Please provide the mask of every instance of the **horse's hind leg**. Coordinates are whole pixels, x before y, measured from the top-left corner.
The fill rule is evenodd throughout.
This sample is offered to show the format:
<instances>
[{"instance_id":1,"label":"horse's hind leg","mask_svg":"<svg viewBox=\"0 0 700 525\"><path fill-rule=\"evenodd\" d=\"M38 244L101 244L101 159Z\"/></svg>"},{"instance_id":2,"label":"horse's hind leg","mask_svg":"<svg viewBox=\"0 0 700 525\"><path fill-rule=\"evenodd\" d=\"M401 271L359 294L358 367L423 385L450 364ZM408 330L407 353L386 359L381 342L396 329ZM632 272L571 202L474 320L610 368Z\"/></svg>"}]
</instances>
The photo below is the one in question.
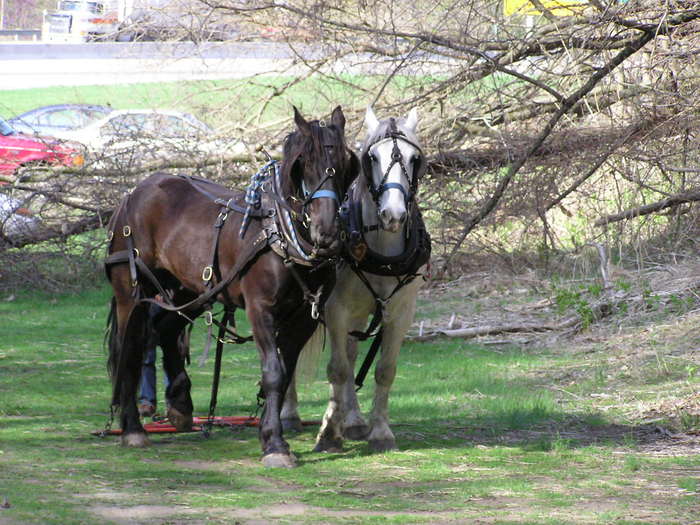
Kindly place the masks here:
<instances>
[{"instance_id":1,"label":"horse's hind leg","mask_svg":"<svg viewBox=\"0 0 700 525\"><path fill-rule=\"evenodd\" d=\"M191 430L193 421L193 405L191 397L191 382L186 372L184 363L185 355L189 350L189 332L182 317L174 313L167 313L156 325L163 354L163 365L169 381L165 396L167 405L167 415L170 422L180 431L186 431Z\"/></svg>"},{"instance_id":2,"label":"horse's hind leg","mask_svg":"<svg viewBox=\"0 0 700 525\"><path fill-rule=\"evenodd\" d=\"M281 412L281 418L282 426L284 431L292 431L299 432L303 430L301 419L298 412L298 401L296 387L296 381L295 376L293 376L285 394L284 403Z\"/></svg>"},{"instance_id":3,"label":"horse's hind leg","mask_svg":"<svg viewBox=\"0 0 700 525\"><path fill-rule=\"evenodd\" d=\"M359 405L355 388L354 377L351 373L345 382L344 406L342 411L345 415L343 423L343 434L345 438L358 441L367 439L370 430L362 415ZM358 340L354 337L348 335L347 340L346 354L347 353L350 371L355 370L355 365L358 352Z\"/></svg>"},{"instance_id":4,"label":"horse's hind leg","mask_svg":"<svg viewBox=\"0 0 700 525\"><path fill-rule=\"evenodd\" d=\"M301 381L315 374L318 366L318 362L325 345L325 327L311 318L310 309L307 307L285 324L280 332L279 342L280 348L284 355L294 355L298 357L295 373L291 375L291 380L286 392L281 414L282 425L285 432L290 430L298 432L303 431L303 425L298 411L297 384L297 377ZM295 335L289 337L290 333Z\"/></svg>"},{"instance_id":5,"label":"horse's hind leg","mask_svg":"<svg viewBox=\"0 0 700 525\"><path fill-rule=\"evenodd\" d=\"M136 404L136 393L139 383L143 359L143 349L147 334L147 309L143 306L135 304L129 294L119 294L115 288L117 330L110 342L110 358L112 377L120 408L120 423L122 430L121 442L123 446L138 447L149 446L150 442L141 423Z\"/></svg>"}]
</instances>

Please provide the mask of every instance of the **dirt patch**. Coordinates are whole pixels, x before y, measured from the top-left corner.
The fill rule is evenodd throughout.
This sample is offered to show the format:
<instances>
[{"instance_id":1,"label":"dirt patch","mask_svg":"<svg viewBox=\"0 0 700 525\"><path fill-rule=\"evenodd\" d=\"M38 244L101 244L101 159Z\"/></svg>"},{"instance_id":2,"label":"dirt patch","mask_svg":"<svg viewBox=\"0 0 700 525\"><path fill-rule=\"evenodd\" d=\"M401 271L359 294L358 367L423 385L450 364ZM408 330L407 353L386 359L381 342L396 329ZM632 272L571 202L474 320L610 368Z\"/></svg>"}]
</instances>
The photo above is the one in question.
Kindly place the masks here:
<instances>
[{"instance_id":1,"label":"dirt patch","mask_svg":"<svg viewBox=\"0 0 700 525\"><path fill-rule=\"evenodd\" d=\"M234 472L238 467L257 468L260 466L260 462L253 459L249 459L244 459L238 460L218 461L180 460L173 461L174 464L180 466L193 470L201 470L221 472Z\"/></svg>"},{"instance_id":2,"label":"dirt patch","mask_svg":"<svg viewBox=\"0 0 700 525\"><path fill-rule=\"evenodd\" d=\"M180 508L170 506L154 505L116 506L99 505L91 507L92 512L99 517L106 519L119 524L124 524L143 523L147 521L158 523L165 522L174 523L171 518L174 516L192 514L196 512L192 509ZM183 523L187 520L183 519Z\"/></svg>"},{"instance_id":3,"label":"dirt patch","mask_svg":"<svg viewBox=\"0 0 700 525\"><path fill-rule=\"evenodd\" d=\"M694 434L674 433L663 427L651 424L638 426L617 424L599 425L588 425L574 421L569 423L551 423L545 428L539 429L515 430L502 432L495 438L489 430L459 429L448 430L450 437L459 437L479 445L500 445L515 446L546 442L565 441L571 446L587 446L614 443L629 446L634 445L637 450L657 451L663 449L668 451L668 455L700 454L700 435Z\"/></svg>"},{"instance_id":4,"label":"dirt patch","mask_svg":"<svg viewBox=\"0 0 700 525\"><path fill-rule=\"evenodd\" d=\"M409 512L346 510L330 510L297 502L287 503L248 509L237 509L226 514L248 525L268 523L272 520L288 519L303 516L308 521L320 523L330 523L338 519L357 519L373 517L389 517L412 516L426 518L433 522L439 522L448 519L454 512L413 511Z\"/></svg>"}]
</instances>

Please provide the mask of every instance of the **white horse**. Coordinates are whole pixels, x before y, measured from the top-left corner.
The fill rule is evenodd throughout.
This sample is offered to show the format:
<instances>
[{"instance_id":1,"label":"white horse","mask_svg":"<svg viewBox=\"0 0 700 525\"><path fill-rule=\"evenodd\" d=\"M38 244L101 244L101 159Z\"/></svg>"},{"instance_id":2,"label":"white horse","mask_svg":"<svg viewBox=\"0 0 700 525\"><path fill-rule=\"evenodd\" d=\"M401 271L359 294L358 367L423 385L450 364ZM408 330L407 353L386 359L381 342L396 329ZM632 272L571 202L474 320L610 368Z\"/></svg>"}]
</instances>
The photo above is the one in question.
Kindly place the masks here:
<instances>
[{"instance_id":1,"label":"white horse","mask_svg":"<svg viewBox=\"0 0 700 525\"><path fill-rule=\"evenodd\" d=\"M417 293L424 281L425 267L430 255L430 241L415 201L418 181L425 167L422 150L416 135L417 111L413 108L405 118L378 120L370 106L365 117L367 136L362 152L363 175L359 176L351 187L341 213L345 249L344 260L338 267L336 285L325 305L325 318L331 346L331 356L327 371L331 389L330 400L321 425L314 451L342 451L343 439L360 440L367 439L371 450L379 452L396 449L395 437L389 425L388 405L389 393L395 377L399 351L406 333L414 318ZM357 355L358 338L364 339L379 326L381 353L376 366L374 399L368 425L363 418L357 399L353 374ZM295 385L291 384L281 416L290 426L298 420ZM373 315L375 319L366 331L368 318ZM371 359L363 367L371 365Z\"/></svg>"}]
</instances>

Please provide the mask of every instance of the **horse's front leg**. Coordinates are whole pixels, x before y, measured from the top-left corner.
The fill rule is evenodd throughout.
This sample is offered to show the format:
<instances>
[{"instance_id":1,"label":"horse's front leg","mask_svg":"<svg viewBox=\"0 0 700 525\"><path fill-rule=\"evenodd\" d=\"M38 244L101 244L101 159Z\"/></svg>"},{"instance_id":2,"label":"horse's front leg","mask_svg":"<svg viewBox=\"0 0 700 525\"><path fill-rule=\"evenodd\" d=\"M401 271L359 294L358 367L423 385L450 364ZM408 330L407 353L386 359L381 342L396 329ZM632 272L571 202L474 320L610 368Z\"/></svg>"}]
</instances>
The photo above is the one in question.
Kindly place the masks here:
<instances>
[{"instance_id":1,"label":"horse's front leg","mask_svg":"<svg viewBox=\"0 0 700 525\"><path fill-rule=\"evenodd\" d=\"M383 334L381 354L376 366L375 379L376 383L373 404L370 416L370 433L368 439L370 449L374 452L383 452L397 449L394 435L389 425L388 403L390 391L395 378L399 351L405 335L414 317L415 305L415 293L409 301L403 302L397 299L397 303L383 325Z\"/></svg>"},{"instance_id":2,"label":"horse's front leg","mask_svg":"<svg viewBox=\"0 0 700 525\"><path fill-rule=\"evenodd\" d=\"M262 376L261 387L265 401L265 405L260 423L259 434L263 455L262 462L267 467L277 467L290 468L296 466L296 458L290 453L289 446L283 438L280 414L288 379L286 375L285 364L278 350L275 339L275 326L274 317L269 310L256 308L251 304L247 311L261 359Z\"/></svg>"},{"instance_id":3,"label":"horse's front leg","mask_svg":"<svg viewBox=\"0 0 700 525\"><path fill-rule=\"evenodd\" d=\"M325 312L328 323L328 333L331 345L331 356L327 369L327 374L330 385L330 399L318 434L314 452L342 452L343 440L343 429L346 383L352 380L352 370L347 354L349 316L347 310L337 296L333 295L326 305Z\"/></svg>"}]
</instances>

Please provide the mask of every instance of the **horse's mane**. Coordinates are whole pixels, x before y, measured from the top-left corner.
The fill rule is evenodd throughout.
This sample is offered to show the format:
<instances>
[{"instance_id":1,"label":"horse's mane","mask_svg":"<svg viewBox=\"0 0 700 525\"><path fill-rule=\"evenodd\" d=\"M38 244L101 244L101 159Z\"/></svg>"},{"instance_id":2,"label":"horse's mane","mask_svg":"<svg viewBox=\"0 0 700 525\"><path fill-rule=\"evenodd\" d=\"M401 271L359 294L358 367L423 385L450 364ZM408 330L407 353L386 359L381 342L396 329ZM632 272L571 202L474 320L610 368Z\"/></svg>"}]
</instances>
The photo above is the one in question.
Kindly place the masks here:
<instances>
[{"instance_id":1,"label":"horse's mane","mask_svg":"<svg viewBox=\"0 0 700 525\"><path fill-rule=\"evenodd\" d=\"M286 191L294 192L298 183L297 162L302 155L316 159L324 154L325 145L332 140L338 151L342 152L341 157L344 161L347 152L354 156L347 147L345 143L343 130L330 123L322 127L319 120L309 121L310 136L296 130L286 136L283 147L283 159L280 167L283 187ZM354 166L352 157L350 165L344 162L342 166L344 173L338 173L337 176L342 177L341 186L345 189L355 177L359 171L359 165Z\"/></svg>"},{"instance_id":2,"label":"horse's mane","mask_svg":"<svg viewBox=\"0 0 700 525\"><path fill-rule=\"evenodd\" d=\"M390 118L379 120L379 124L371 135L368 134L363 147L363 154L367 151L368 147L374 143L389 135L390 131ZM396 119L396 124L399 131L404 134L409 141L417 145L422 147L421 143L415 133L406 127L406 119L402 117Z\"/></svg>"}]
</instances>

